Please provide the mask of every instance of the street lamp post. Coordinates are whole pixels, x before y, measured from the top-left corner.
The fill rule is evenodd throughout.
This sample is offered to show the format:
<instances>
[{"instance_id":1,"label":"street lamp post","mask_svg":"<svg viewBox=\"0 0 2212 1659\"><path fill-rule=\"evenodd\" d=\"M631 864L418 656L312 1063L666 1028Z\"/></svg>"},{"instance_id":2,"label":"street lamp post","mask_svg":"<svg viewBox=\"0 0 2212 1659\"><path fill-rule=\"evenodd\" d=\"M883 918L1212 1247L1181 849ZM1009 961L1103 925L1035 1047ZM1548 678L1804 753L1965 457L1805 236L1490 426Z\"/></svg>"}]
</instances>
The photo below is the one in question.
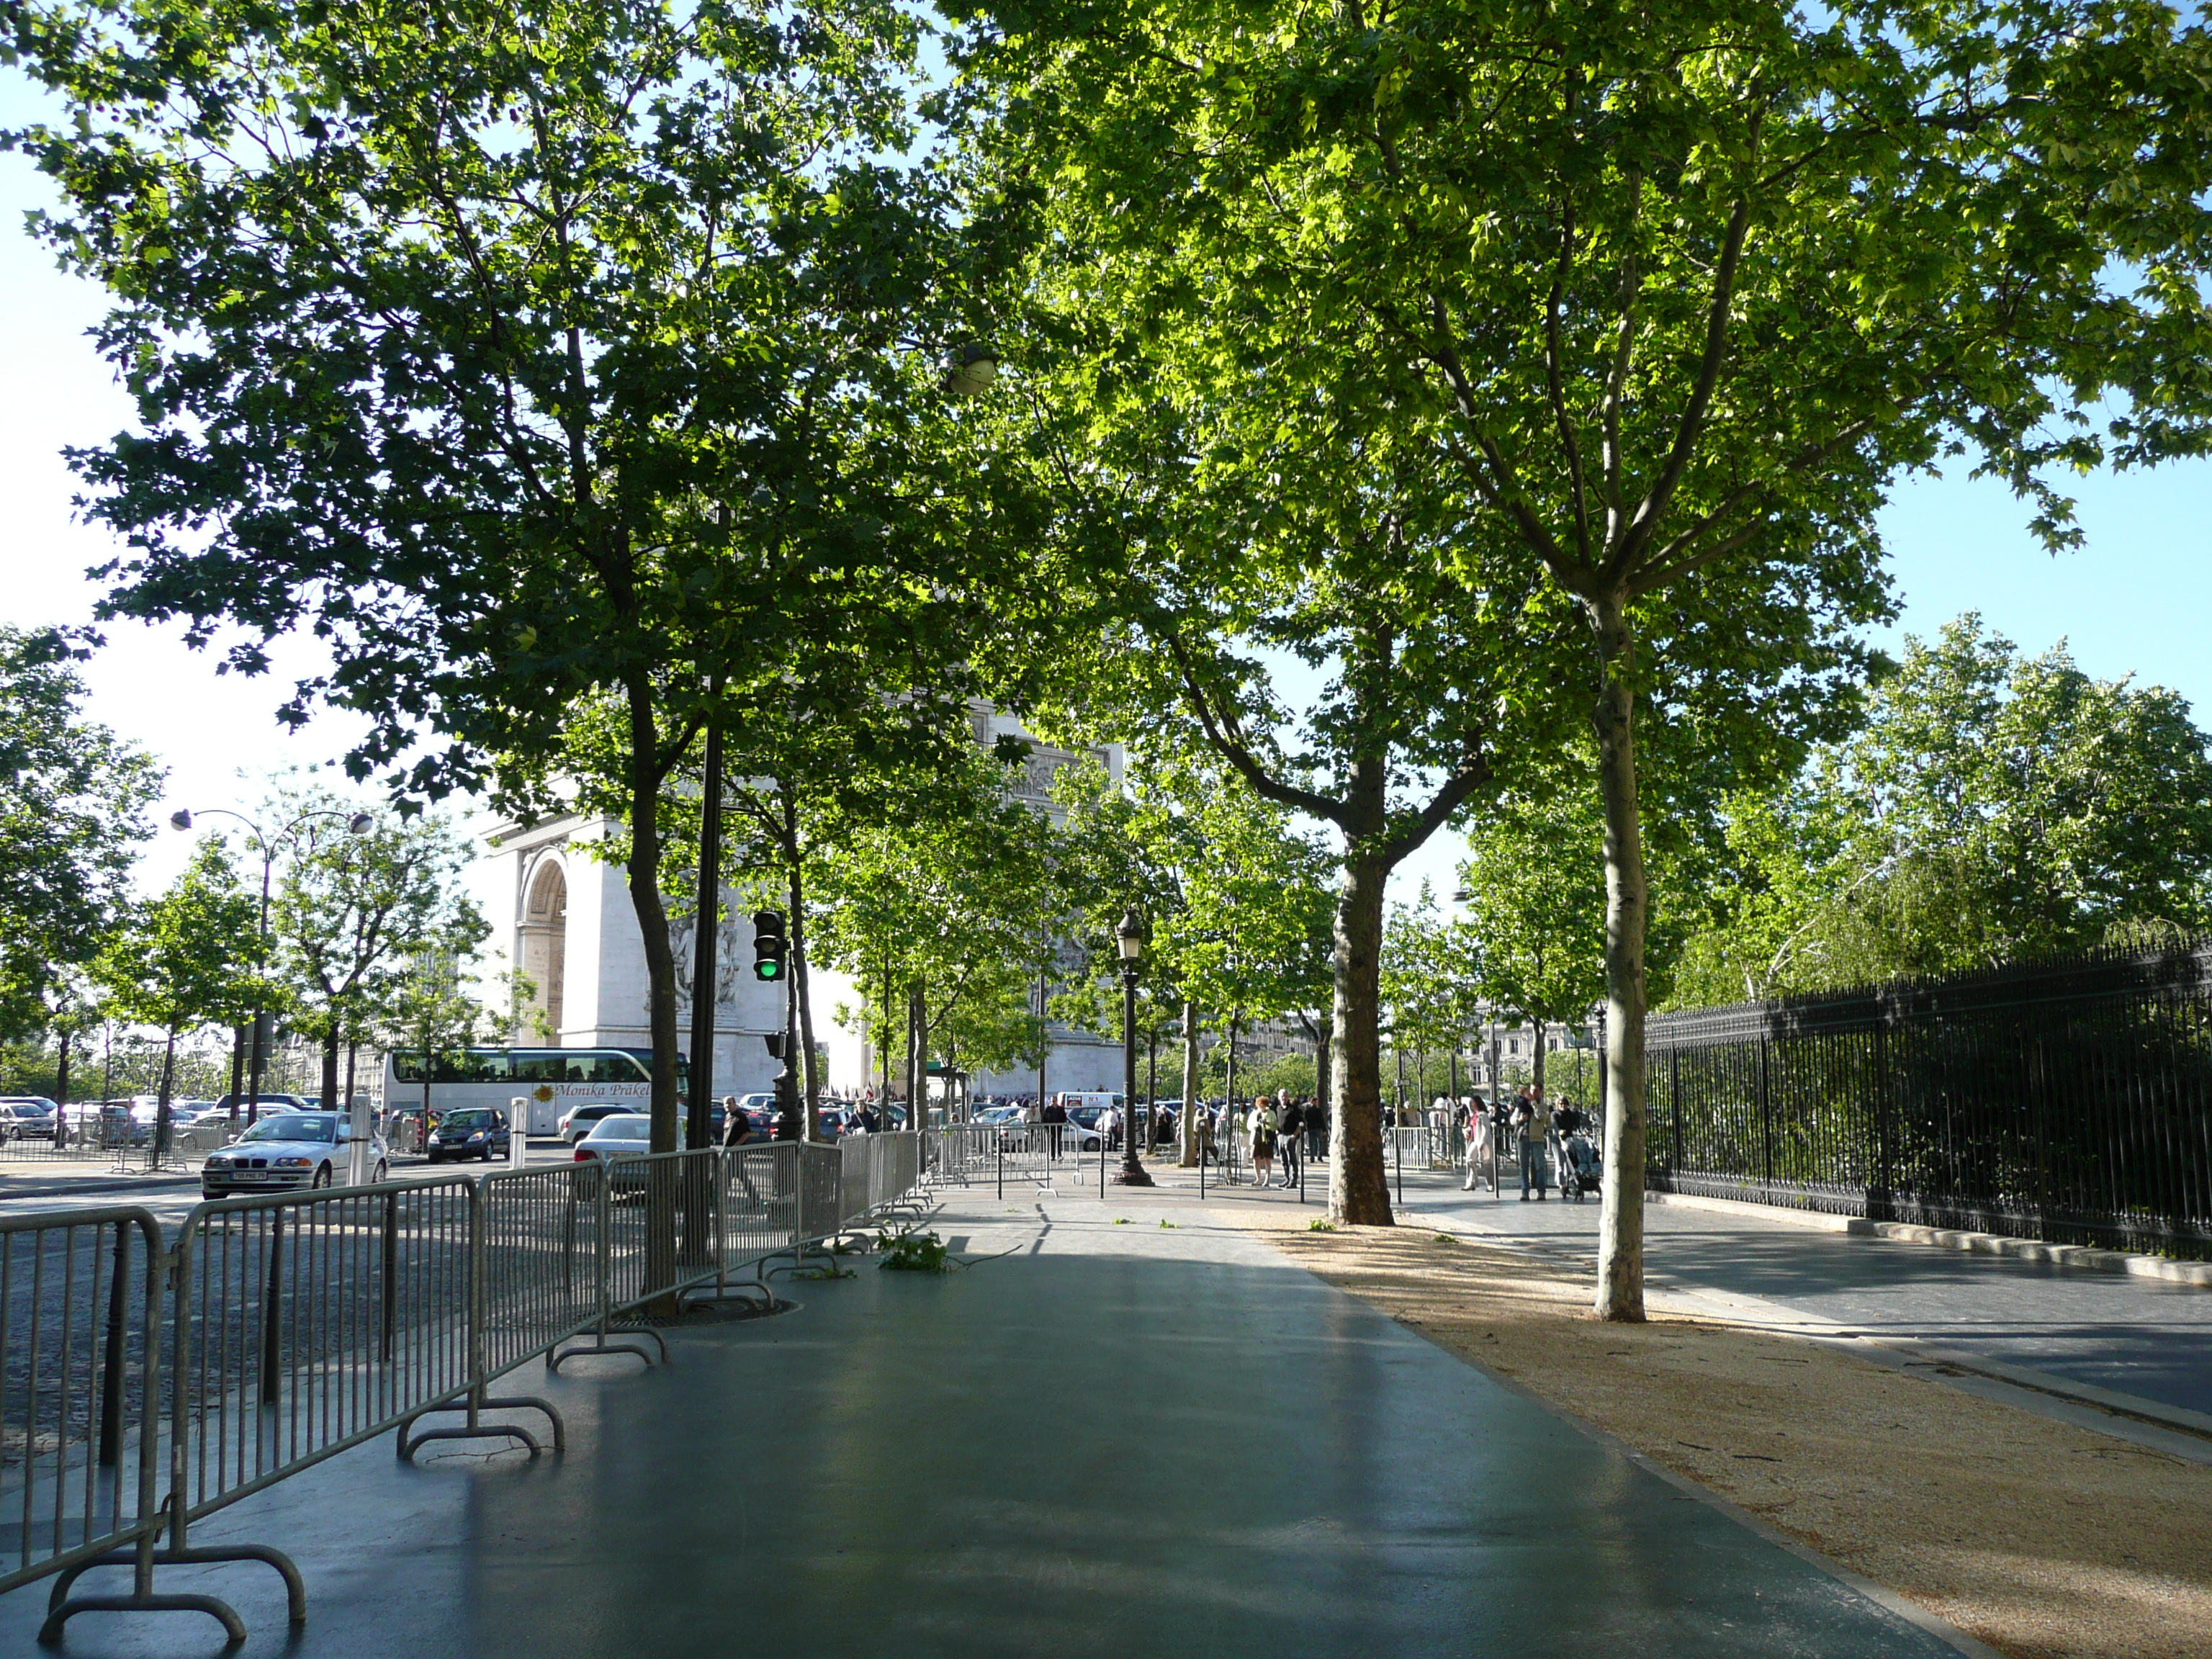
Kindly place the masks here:
<instances>
[{"instance_id":1,"label":"street lamp post","mask_svg":"<svg viewBox=\"0 0 2212 1659\"><path fill-rule=\"evenodd\" d=\"M374 825L372 817L364 811L349 815L334 810L320 809L301 814L271 837L251 819L230 809L204 809L198 816L227 816L246 825L263 858L257 934L258 955L266 951L272 868L278 847L288 844L303 824L318 818L332 817L344 820L349 836L366 836ZM264 1010L257 1009L252 1018L246 1103L246 1121L249 1127L258 1120L258 1103L264 1059ZM195 815L190 809L180 809L170 815L170 828L186 833L194 827ZM236 1104L234 1101L233 1119L236 1118Z\"/></svg>"},{"instance_id":2,"label":"street lamp post","mask_svg":"<svg viewBox=\"0 0 2212 1659\"><path fill-rule=\"evenodd\" d=\"M1148 1188L1155 1184L1141 1164L1135 1113L1136 1084L1136 998L1146 938L1145 923L1133 908L1126 912L1116 929L1124 990L1124 1079L1125 1124L1123 1164L1114 1179L1116 1185Z\"/></svg>"}]
</instances>

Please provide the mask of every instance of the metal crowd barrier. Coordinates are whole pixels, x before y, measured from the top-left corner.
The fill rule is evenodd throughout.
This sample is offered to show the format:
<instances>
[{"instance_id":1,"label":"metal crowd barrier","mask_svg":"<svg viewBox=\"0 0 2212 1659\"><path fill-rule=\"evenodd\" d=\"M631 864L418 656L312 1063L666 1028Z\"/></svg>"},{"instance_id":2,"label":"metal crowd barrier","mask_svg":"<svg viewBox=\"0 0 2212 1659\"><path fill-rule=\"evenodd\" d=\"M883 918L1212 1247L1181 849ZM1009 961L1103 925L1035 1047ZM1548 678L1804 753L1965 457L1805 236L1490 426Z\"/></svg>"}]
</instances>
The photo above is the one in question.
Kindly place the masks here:
<instances>
[{"instance_id":1,"label":"metal crowd barrier","mask_svg":"<svg viewBox=\"0 0 2212 1659\"><path fill-rule=\"evenodd\" d=\"M529 1409L546 1417L556 1451L565 1448L565 1425L549 1401L492 1394L491 1383L528 1361L595 1353L667 1354L641 1312L751 1268L764 1288L766 1266L912 1198L921 1151L913 1133L882 1133L826 1146L782 1143L204 1203L192 1209L167 1249L156 1219L143 1207L85 1209L0 1220L0 1593L54 1574L43 1640L58 1639L68 1619L89 1610L190 1610L215 1616L234 1642L247 1634L235 1611L212 1595L156 1593L156 1566L259 1560L284 1577L293 1624L306 1619L305 1583L283 1553L262 1545L192 1546L190 1524L313 1464L393 1430L402 1458L431 1439L506 1437L539 1452L539 1437L519 1424L485 1421L484 1411ZM85 1571L127 1565L134 1573L129 1594L72 1595ZM457 1425L418 1429L420 1419L460 1413Z\"/></svg>"},{"instance_id":2,"label":"metal crowd barrier","mask_svg":"<svg viewBox=\"0 0 2212 1659\"><path fill-rule=\"evenodd\" d=\"M0 1219L0 1592L145 1540L160 1523L159 1472L163 1304L162 1249L158 1224L143 1208L116 1206Z\"/></svg>"},{"instance_id":3,"label":"metal crowd barrier","mask_svg":"<svg viewBox=\"0 0 2212 1659\"><path fill-rule=\"evenodd\" d=\"M1432 1125L1392 1126L1389 1132L1394 1143L1393 1158L1405 1167L1419 1170L1451 1167L1448 1139L1437 1134Z\"/></svg>"},{"instance_id":4,"label":"metal crowd barrier","mask_svg":"<svg viewBox=\"0 0 2212 1659\"><path fill-rule=\"evenodd\" d=\"M1074 1125L1015 1124L969 1123L932 1131L928 1150L930 1180L942 1185L994 1185L1001 1193L1008 1182L1049 1188L1059 1175L1070 1174L1104 1156L1103 1150L1085 1154L1079 1150L1081 1134Z\"/></svg>"},{"instance_id":5,"label":"metal crowd barrier","mask_svg":"<svg viewBox=\"0 0 2212 1659\"><path fill-rule=\"evenodd\" d=\"M230 1144L244 1129L225 1115L209 1114L190 1123L172 1122L167 1143L156 1156L155 1124L110 1115L65 1120L58 1136L20 1124L0 1134L0 1164L81 1164L106 1162L115 1169L197 1168L209 1152Z\"/></svg>"}]
</instances>

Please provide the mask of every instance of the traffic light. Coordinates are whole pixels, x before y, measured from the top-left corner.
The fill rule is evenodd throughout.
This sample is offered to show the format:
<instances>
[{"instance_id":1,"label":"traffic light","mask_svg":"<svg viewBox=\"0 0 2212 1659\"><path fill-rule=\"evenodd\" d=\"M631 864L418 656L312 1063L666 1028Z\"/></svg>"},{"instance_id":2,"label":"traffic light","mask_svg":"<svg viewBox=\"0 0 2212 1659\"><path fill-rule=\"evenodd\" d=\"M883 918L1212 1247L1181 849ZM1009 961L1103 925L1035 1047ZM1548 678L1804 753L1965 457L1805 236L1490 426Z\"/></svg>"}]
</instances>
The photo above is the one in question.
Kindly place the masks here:
<instances>
[{"instance_id":1,"label":"traffic light","mask_svg":"<svg viewBox=\"0 0 2212 1659\"><path fill-rule=\"evenodd\" d=\"M782 982L787 977L789 951L785 918L780 911L763 910L754 913L753 922L756 929L754 975L757 981Z\"/></svg>"}]
</instances>

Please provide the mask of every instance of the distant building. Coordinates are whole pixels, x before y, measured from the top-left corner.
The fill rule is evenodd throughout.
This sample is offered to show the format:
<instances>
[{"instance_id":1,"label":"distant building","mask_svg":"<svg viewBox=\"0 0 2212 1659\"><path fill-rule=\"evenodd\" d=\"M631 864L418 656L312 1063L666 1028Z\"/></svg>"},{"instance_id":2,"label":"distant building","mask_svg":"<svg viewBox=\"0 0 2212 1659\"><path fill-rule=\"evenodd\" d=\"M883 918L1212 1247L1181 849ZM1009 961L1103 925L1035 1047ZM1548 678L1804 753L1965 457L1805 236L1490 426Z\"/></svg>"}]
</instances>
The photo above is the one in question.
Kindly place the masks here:
<instances>
[{"instance_id":1,"label":"distant building","mask_svg":"<svg viewBox=\"0 0 2212 1659\"><path fill-rule=\"evenodd\" d=\"M471 871L471 886L493 929L489 944L526 979L531 991L513 1042L576 1048L650 1048L644 948L623 866L594 855L616 824L579 813L528 825L495 822L485 832L487 852ZM750 921L727 902L716 951L714 1092L742 1093L767 1090L781 1064L769 1057L763 1037L783 1029L783 989L752 979ZM840 1090L882 1085L884 1067L860 1036L836 1024L835 1007L858 1000L848 977L816 965L810 978L815 1039L827 1057L824 1086ZM1057 1027L1046 1071L1053 1090L1118 1088L1121 1066L1118 1042ZM1056 812L1048 794L1056 772L1084 757L1038 744L1012 793L1039 811ZM671 933L678 978L678 1018L689 1054L696 926L690 915L671 908ZM975 1094L1034 1091L1036 1074L1032 1071L977 1075L969 1085ZM1009 716L979 708L973 719L977 742L989 744L1000 734L1029 735ZM1118 781L1122 758L1117 746L1091 755ZM894 1054L890 1069L894 1081L901 1078L902 1060Z\"/></svg>"}]
</instances>

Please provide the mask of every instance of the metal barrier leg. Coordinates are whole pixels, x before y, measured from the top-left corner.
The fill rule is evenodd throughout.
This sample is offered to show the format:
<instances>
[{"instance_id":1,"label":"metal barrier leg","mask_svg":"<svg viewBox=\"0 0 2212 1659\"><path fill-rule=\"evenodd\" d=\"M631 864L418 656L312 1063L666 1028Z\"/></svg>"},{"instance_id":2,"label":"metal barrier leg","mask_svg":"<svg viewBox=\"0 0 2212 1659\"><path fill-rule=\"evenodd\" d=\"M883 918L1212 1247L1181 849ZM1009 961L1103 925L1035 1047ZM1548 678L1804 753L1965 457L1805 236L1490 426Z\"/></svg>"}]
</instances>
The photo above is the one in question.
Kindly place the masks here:
<instances>
[{"instance_id":1,"label":"metal barrier leg","mask_svg":"<svg viewBox=\"0 0 2212 1659\"><path fill-rule=\"evenodd\" d=\"M487 1183L479 1182L469 1188L469 1362L473 1378L464 1403L444 1402L410 1415L397 1426L396 1455L403 1461L411 1461L416 1449L432 1440L484 1438L502 1436L520 1441L535 1458L544 1449L535 1436L519 1425L483 1422L482 1413L487 1409L528 1409L540 1411L551 1421L555 1451L565 1452L565 1423L551 1403L533 1396L495 1397L488 1395L488 1267ZM421 1417L458 1410L465 1411L465 1425L410 1433Z\"/></svg>"},{"instance_id":2,"label":"metal barrier leg","mask_svg":"<svg viewBox=\"0 0 2212 1659\"><path fill-rule=\"evenodd\" d=\"M543 1413L551 1423L555 1453L566 1453L565 1422L556 1407L543 1399L532 1396L490 1396L479 1388L471 1389L466 1400L426 1407L401 1422L397 1431L397 1456L410 1462L421 1445L434 1440L488 1438L503 1436L520 1442L534 1458L545 1449L535 1436L520 1425L483 1422L480 1413L490 1409L533 1409ZM428 1415L453 1412L465 1412L465 1424L410 1433L415 1423Z\"/></svg>"},{"instance_id":3,"label":"metal barrier leg","mask_svg":"<svg viewBox=\"0 0 2212 1659\"><path fill-rule=\"evenodd\" d=\"M655 1355L632 1342L609 1340L611 1335L617 1334L649 1337L658 1347L658 1363L668 1364L669 1355L664 1338L649 1326L612 1325L593 1333L588 1346L564 1346L548 1352L547 1368L556 1372L563 1363L574 1358L624 1354L634 1355L648 1364L655 1363Z\"/></svg>"},{"instance_id":4,"label":"metal barrier leg","mask_svg":"<svg viewBox=\"0 0 2212 1659\"><path fill-rule=\"evenodd\" d=\"M150 1533L133 1550L115 1552L60 1572L50 1594L48 1613L36 1639L44 1645L59 1643L68 1620L80 1613L100 1611L121 1612L179 1611L204 1613L221 1623L233 1644L246 1640L247 1628L234 1610L217 1597L191 1593L155 1593L152 1573L157 1566L258 1562L274 1568L284 1580L289 1622L295 1629L304 1625L308 1613L303 1577L288 1555L272 1547L253 1544L193 1547L186 1542L182 1522L174 1524L171 1545L157 1547ZM72 1596L70 1592L82 1575L98 1567L131 1566L135 1582L130 1594Z\"/></svg>"},{"instance_id":5,"label":"metal barrier leg","mask_svg":"<svg viewBox=\"0 0 2212 1659\"><path fill-rule=\"evenodd\" d=\"M615 1324L611 1318L610 1231L611 1222L611 1179L603 1168L595 1173L595 1262L599 1304L599 1316L589 1347L567 1347L558 1345L546 1350L545 1368L555 1374L568 1358L611 1354L631 1354L648 1364L654 1363L654 1357L634 1343L609 1341L615 1331L651 1336L658 1348L659 1363L665 1364L669 1357L665 1341L651 1327Z\"/></svg>"}]
</instances>

